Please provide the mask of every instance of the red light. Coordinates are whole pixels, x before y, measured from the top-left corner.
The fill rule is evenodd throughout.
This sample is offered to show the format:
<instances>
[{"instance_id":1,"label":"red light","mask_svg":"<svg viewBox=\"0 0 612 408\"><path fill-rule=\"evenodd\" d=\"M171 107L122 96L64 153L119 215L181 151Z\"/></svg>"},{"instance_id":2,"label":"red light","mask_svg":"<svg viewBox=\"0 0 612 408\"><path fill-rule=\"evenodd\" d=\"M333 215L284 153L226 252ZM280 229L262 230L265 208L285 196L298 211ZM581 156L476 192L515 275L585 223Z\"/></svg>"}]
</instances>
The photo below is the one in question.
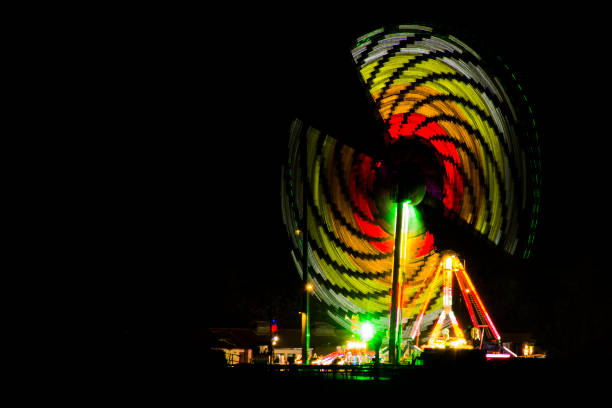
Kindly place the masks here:
<instances>
[{"instance_id":1,"label":"red light","mask_svg":"<svg viewBox=\"0 0 612 408\"><path fill-rule=\"evenodd\" d=\"M277 331L277 326L276 324L272 324L271 327L271 331L272 333L276 333Z\"/></svg>"}]
</instances>

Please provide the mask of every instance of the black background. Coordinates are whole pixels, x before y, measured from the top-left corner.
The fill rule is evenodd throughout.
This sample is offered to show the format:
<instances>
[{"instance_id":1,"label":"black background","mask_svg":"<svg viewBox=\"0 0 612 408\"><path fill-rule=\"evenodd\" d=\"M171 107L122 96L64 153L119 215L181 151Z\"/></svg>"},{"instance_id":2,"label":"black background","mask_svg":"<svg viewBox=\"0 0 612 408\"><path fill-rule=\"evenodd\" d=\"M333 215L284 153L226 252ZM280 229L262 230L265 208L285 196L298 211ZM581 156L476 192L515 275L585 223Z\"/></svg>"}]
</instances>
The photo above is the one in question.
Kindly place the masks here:
<instances>
[{"instance_id":1,"label":"black background","mask_svg":"<svg viewBox=\"0 0 612 408\"><path fill-rule=\"evenodd\" d=\"M99 149L108 155L97 179L101 188L97 221L99 264L111 289L104 298L104 309L119 347L179 347L192 341L199 330L209 327L250 327L256 319L279 318L283 327L297 327L300 283L288 257L288 246L280 211L280 177L291 119L298 117L350 144L366 146L374 126L349 53L355 38L389 24L424 24L456 36L482 55L500 56L513 72L530 100L541 141L543 175L541 213L532 261L514 263L502 257L478 259L478 251L467 255L485 302L501 331L530 331L553 357L565 358L580 350L590 349L605 330L603 309L609 304L604 286L607 270L601 269L602 245L608 241L603 226L608 217L604 197L609 178L603 166L606 146L607 71L602 26L595 11L508 9L464 13L440 10L417 11L407 7L378 14L316 10L267 10L254 8L229 11L225 7L212 12L180 10L132 15L120 28L99 39L99 92L103 115L105 137ZM497 271L499 280L490 278Z\"/></svg>"}]
</instances>

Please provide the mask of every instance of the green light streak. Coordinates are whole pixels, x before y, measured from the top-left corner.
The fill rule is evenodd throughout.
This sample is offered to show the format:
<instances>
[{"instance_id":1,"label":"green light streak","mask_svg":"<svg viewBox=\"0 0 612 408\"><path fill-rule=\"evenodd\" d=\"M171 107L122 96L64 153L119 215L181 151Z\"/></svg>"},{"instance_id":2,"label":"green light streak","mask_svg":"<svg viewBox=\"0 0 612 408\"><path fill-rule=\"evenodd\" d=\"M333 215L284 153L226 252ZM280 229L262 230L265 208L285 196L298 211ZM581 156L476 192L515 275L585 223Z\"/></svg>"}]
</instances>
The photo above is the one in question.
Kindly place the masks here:
<instances>
[{"instance_id":1,"label":"green light streak","mask_svg":"<svg viewBox=\"0 0 612 408\"><path fill-rule=\"evenodd\" d=\"M402 240L413 238L424 233L425 229L423 221L421 214L416 207L411 205L409 200L402 203L403 209L403 216L401 229L400 233L403 235ZM404 248L401 252L405 253Z\"/></svg>"}]
</instances>

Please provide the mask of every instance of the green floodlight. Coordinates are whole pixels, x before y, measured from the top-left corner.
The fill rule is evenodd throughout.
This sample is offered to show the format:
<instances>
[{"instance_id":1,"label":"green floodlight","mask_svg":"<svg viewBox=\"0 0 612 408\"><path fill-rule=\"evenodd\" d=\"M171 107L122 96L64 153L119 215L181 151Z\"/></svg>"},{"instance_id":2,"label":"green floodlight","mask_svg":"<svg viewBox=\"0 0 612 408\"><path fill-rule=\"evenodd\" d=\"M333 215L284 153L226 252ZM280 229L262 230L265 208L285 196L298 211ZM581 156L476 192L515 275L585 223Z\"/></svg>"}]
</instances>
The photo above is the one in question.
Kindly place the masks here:
<instances>
[{"instance_id":1,"label":"green floodlight","mask_svg":"<svg viewBox=\"0 0 612 408\"><path fill-rule=\"evenodd\" d=\"M374 326L369 322L365 322L360 326L359 331L362 340L366 342L373 338L375 331Z\"/></svg>"}]
</instances>

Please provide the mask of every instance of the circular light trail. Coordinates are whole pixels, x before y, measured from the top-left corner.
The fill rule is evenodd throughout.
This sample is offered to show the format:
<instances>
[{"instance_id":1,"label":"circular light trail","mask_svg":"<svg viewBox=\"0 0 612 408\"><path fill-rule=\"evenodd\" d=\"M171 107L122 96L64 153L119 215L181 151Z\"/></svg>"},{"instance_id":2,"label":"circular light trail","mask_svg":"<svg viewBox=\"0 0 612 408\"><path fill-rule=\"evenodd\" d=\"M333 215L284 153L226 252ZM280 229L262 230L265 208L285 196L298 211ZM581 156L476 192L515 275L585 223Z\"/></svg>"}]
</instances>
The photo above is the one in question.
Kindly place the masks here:
<instances>
[{"instance_id":1,"label":"circular light trail","mask_svg":"<svg viewBox=\"0 0 612 408\"><path fill-rule=\"evenodd\" d=\"M455 37L436 33L430 28L418 26L400 26L390 30L381 28L359 38L352 52L354 62L386 128L385 143L388 155L376 158L355 149L297 120L291 126L287 164L283 168L281 188L283 218L293 245L292 253L297 269L301 275L303 200L307 201L310 281L318 298L329 306L329 313L340 325L349 326L346 315L357 315L383 329L388 326L397 200L404 206L401 229L402 315L404 322L416 315L430 285L437 287L439 293L430 303L422 325L442 307L441 280L434 281L435 271L442 259L433 235L423 221L423 207L436 208L459 228L466 227L511 255L528 257L533 243L539 209L540 164L535 123L520 87L511 81L502 86L501 76L508 69L497 59L490 64ZM307 175L300 167L301 141L307 142ZM302 182L306 182L306 198L302 193ZM495 64L501 67L497 72L491 66Z\"/></svg>"}]
</instances>

